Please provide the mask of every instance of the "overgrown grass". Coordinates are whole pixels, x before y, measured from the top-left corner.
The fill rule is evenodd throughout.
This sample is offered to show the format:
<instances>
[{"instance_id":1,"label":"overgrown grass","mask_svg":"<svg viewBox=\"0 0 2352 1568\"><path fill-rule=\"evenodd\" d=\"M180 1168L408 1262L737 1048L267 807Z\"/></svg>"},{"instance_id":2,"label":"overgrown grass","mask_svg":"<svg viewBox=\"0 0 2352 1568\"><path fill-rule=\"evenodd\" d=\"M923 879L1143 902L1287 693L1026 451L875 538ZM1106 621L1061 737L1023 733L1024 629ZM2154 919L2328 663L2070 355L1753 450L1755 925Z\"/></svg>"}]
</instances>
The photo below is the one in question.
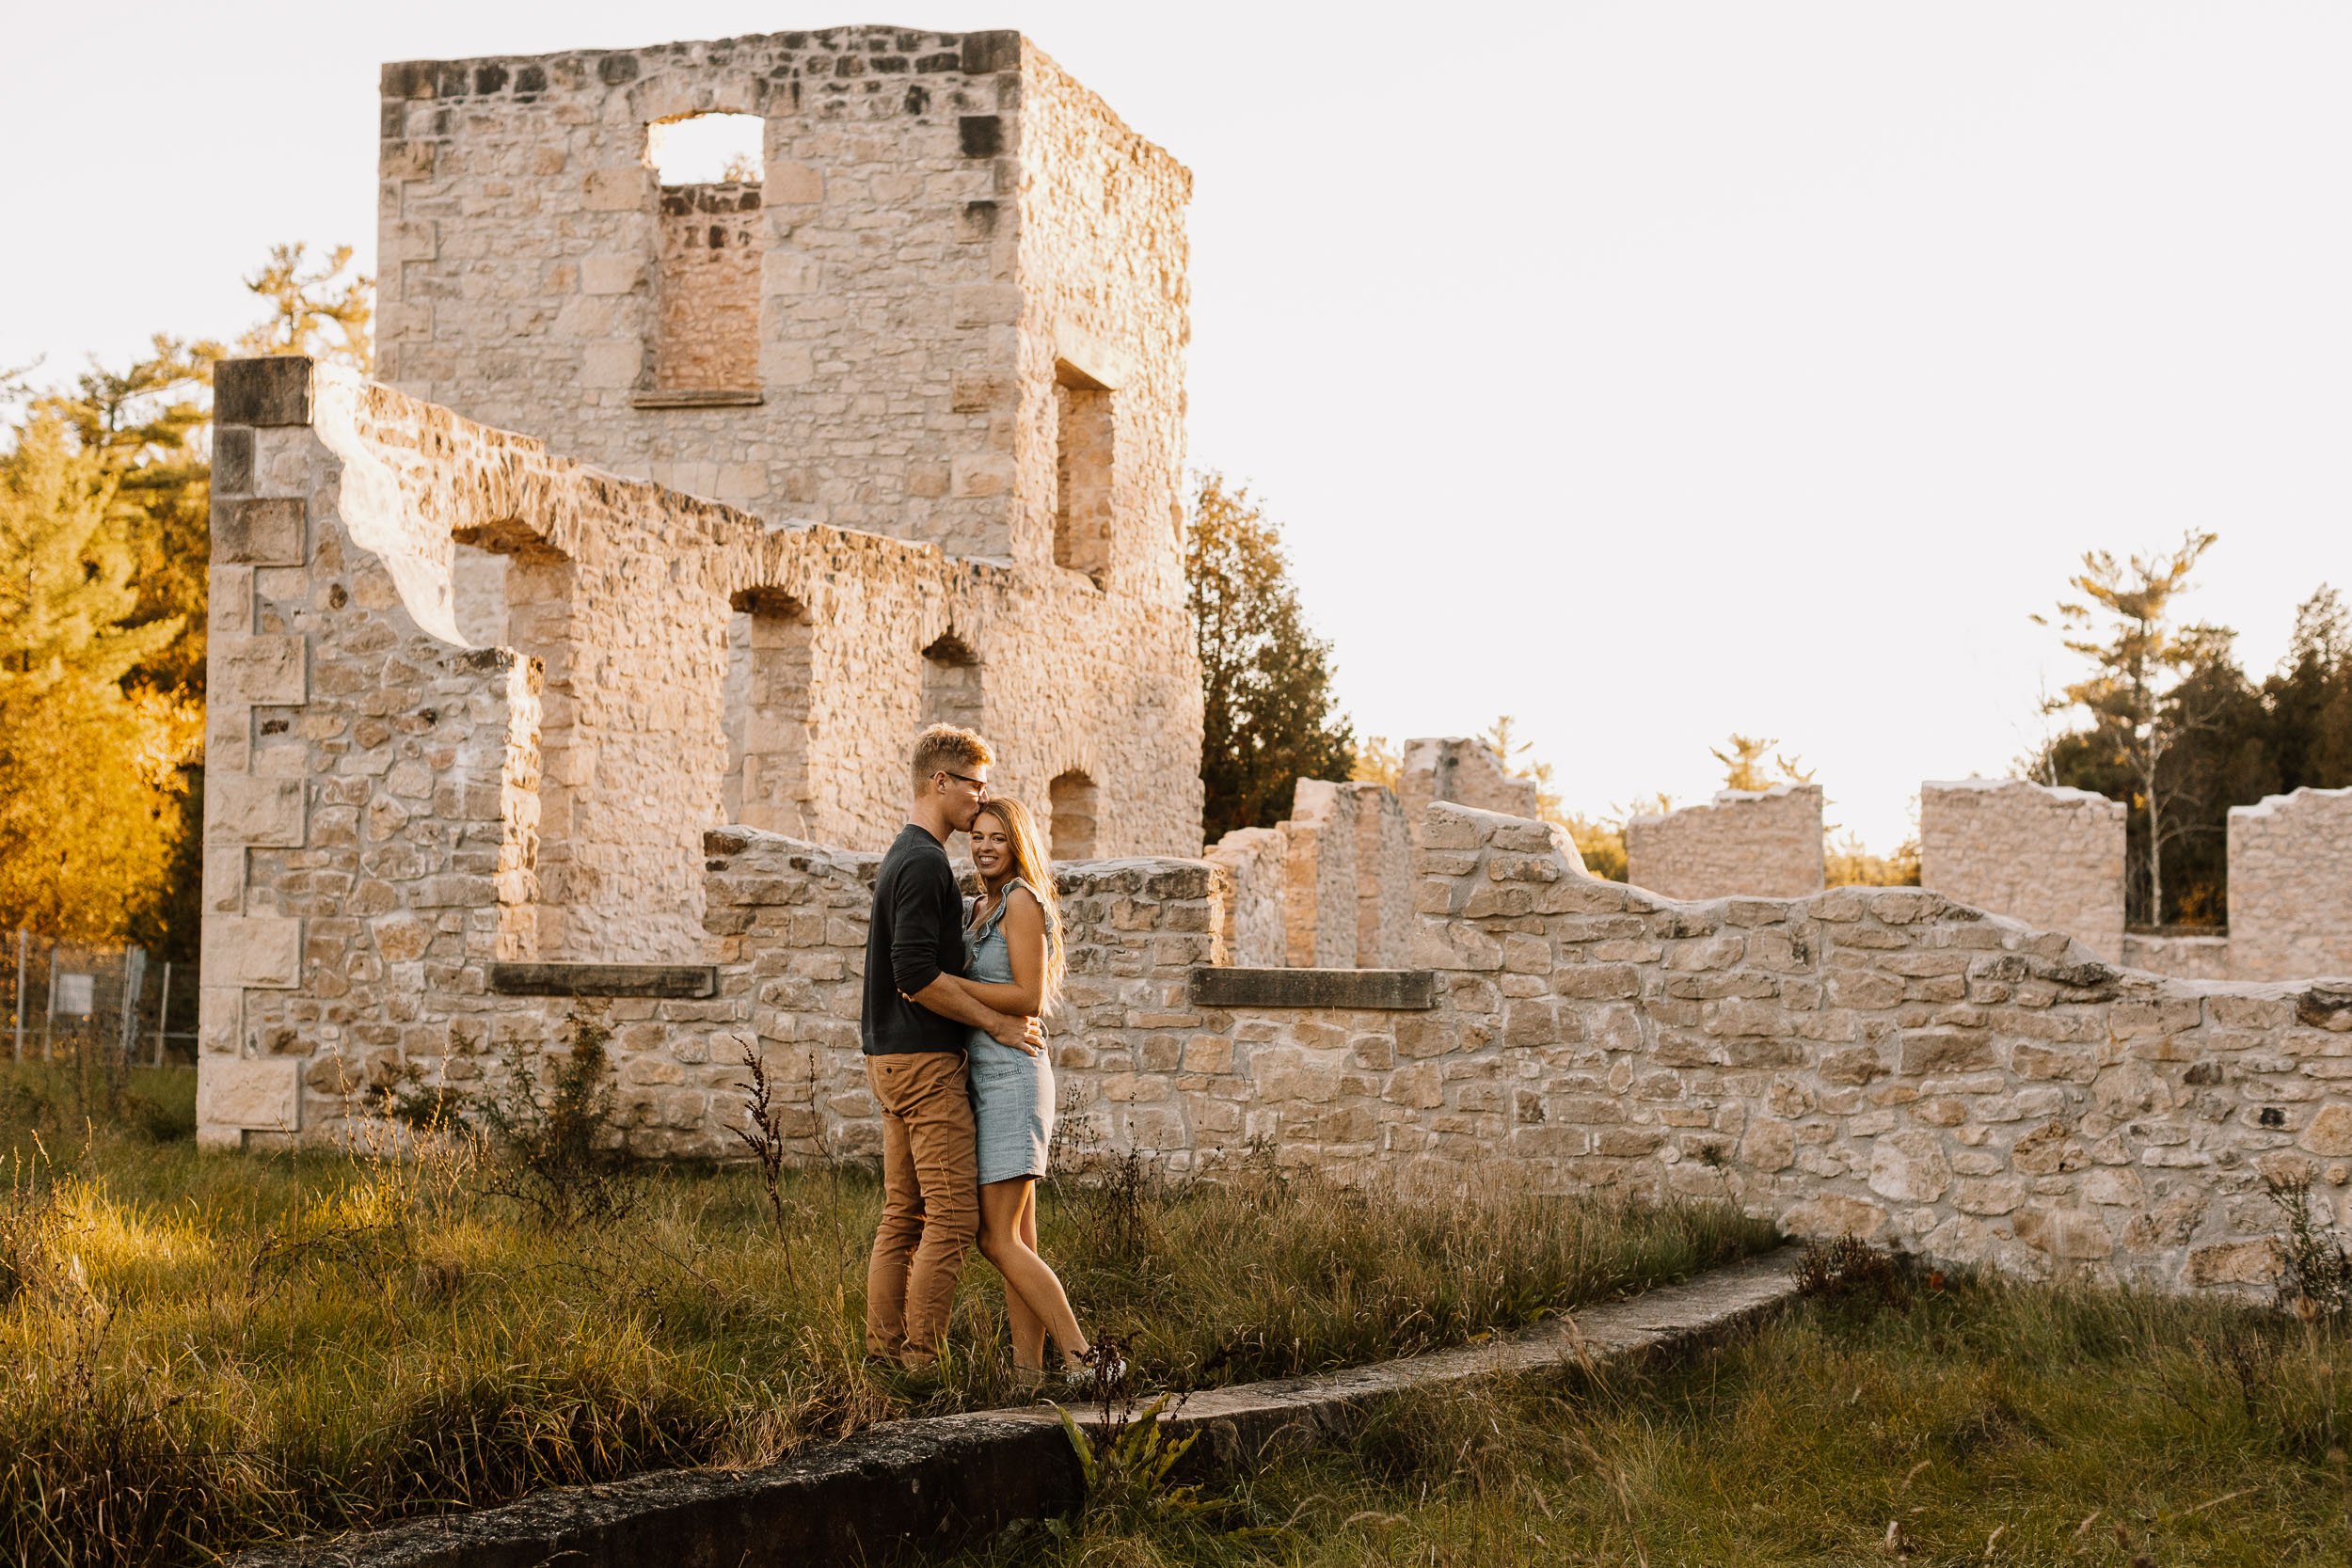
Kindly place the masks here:
<instances>
[{"instance_id":1,"label":"overgrown grass","mask_svg":"<svg viewBox=\"0 0 2352 1568\"><path fill-rule=\"evenodd\" d=\"M256 1541L366 1525L665 1465L751 1465L886 1417L1014 1402L999 1287L977 1255L970 1262L942 1379L914 1385L862 1355L863 1268L880 1194L862 1173L785 1172L776 1211L748 1170L675 1169L649 1179L637 1207L610 1225L548 1226L499 1188L475 1149L425 1140L405 1160L381 1155L200 1156L167 1117L139 1132L87 1133L30 1090L0 1101L0 1560L135 1563L205 1560ZM1091 1328L1126 1337L1147 1382L1207 1383L1323 1368L1428 1347L1686 1274L1770 1243L1769 1229L1716 1208L1630 1210L1534 1197L1503 1185L1367 1196L1279 1176L1263 1161L1224 1185L1167 1185L1115 1165L1095 1184L1056 1183L1041 1207L1041 1240Z\"/></svg>"},{"instance_id":2,"label":"overgrown grass","mask_svg":"<svg viewBox=\"0 0 2352 1568\"><path fill-rule=\"evenodd\" d=\"M1348 1444L1274 1463L1245 1481L1221 1512L1113 1515L1018 1530L955 1560L965 1568L1017 1563L1117 1565L1342 1563L1717 1565L1956 1563L2280 1565L2352 1562L2352 1483L2344 1451L2352 1402L2352 1345L2340 1331L2270 1311L2138 1294L1908 1276L1815 1300L1747 1336L1664 1370L1568 1375L1393 1403Z\"/></svg>"}]
</instances>

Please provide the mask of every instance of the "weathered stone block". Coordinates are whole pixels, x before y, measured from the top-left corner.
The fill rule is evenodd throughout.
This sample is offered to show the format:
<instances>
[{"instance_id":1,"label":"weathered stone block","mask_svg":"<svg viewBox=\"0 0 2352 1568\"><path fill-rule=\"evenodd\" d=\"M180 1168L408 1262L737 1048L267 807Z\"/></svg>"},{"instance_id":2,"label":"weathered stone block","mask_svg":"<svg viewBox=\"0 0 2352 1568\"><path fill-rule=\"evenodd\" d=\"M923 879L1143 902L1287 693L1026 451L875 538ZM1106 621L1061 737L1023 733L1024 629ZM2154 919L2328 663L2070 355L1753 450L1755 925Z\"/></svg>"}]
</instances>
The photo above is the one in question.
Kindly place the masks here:
<instances>
[{"instance_id":1,"label":"weathered stone block","mask_svg":"<svg viewBox=\"0 0 2352 1568\"><path fill-rule=\"evenodd\" d=\"M207 780L205 838L208 846L300 847L304 843L306 785L300 778L265 778L224 772ZM230 853L222 858L242 866L242 859Z\"/></svg>"},{"instance_id":2,"label":"weathered stone block","mask_svg":"<svg viewBox=\"0 0 2352 1568\"><path fill-rule=\"evenodd\" d=\"M300 355L225 359L215 369L214 380L214 420L218 426L278 426L310 424L312 417L312 360Z\"/></svg>"},{"instance_id":3,"label":"weathered stone block","mask_svg":"<svg viewBox=\"0 0 2352 1568\"><path fill-rule=\"evenodd\" d=\"M301 566L305 561L305 501L294 497L226 500L212 509L213 562L222 564Z\"/></svg>"},{"instance_id":4,"label":"weathered stone block","mask_svg":"<svg viewBox=\"0 0 2352 1568\"><path fill-rule=\"evenodd\" d=\"M293 1057L255 1059L220 1055L199 1057L197 1109L199 1127L236 1131L297 1132L300 1126L301 1061Z\"/></svg>"},{"instance_id":5,"label":"weathered stone block","mask_svg":"<svg viewBox=\"0 0 2352 1568\"><path fill-rule=\"evenodd\" d=\"M264 635L212 644L208 660L210 689L215 699L236 704L297 706L309 700L307 645L302 636Z\"/></svg>"},{"instance_id":6,"label":"weathered stone block","mask_svg":"<svg viewBox=\"0 0 2352 1568\"><path fill-rule=\"evenodd\" d=\"M213 914L204 921L202 931L202 973L206 986L283 988L299 986L301 975L301 921L294 917Z\"/></svg>"}]
</instances>

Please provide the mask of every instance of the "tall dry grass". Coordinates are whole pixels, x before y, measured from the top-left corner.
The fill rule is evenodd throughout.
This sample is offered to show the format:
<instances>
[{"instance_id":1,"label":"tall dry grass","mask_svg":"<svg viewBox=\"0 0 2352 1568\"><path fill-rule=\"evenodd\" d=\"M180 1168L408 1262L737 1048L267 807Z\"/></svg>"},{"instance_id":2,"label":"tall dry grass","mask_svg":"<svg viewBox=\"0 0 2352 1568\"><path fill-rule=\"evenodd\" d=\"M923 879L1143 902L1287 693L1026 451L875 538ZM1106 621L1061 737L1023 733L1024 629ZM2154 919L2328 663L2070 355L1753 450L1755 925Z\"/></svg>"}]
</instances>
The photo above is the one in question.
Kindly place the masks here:
<instances>
[{"instance_id":1,"label":"tall dry grass","mask_svg":"<svg viewBox=\"0 0 2352 1568\"><path fill-rule=\"evenodd\" d=\"M75 1128L0 1126L0 1172L15 1171L0 1243L0 1561L135 1564L204 1560L255 1541L342 1529L670 1465L754 1465L881 1418L1015 1402L999 1283L977 1255L969 1264L942 1378L914 1385L862 1354L863 1266L880 1196L864 1172L783 1172L773 1206L750 1169L669 1169L648 1179L636 1207L607 1225L550 1226L500 1188L479 1145L431 1138L331 1155L203 1157L185 1140ZM1717 1209L1631 1210L1539 1198L1499 1183L1363 1196L1273 1174L1270 1164L1220 1186L1158 1183L1133 1168L1051 1188L1041 1206L1041 1242L1090 1323L1129 1337L1146 1379L1197 1384L1325 1367L1422 1348L1694 1270L1770 1243L1769 1229Z\"/></svg>"}]
</instances>

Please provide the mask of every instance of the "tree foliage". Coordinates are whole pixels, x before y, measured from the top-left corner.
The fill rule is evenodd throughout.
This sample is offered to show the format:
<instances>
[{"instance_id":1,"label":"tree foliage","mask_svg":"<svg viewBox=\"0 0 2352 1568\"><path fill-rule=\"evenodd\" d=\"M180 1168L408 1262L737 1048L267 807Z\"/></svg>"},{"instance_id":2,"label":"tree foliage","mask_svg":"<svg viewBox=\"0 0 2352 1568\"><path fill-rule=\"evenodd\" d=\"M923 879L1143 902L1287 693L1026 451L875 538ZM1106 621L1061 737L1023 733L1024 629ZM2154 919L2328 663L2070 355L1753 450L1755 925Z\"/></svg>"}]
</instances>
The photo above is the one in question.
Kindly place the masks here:
<instances>
[{"instance_id":1,"label":"tree foliage","mask_svg":"<svg viewBox=\"0 0 2352 1568\"><path fill-rule=\"evenodd\" d=\"M268 263L244 281L248 289L270 303L271 312L239 340L238 352L249 356L303 355L368 373L373 368L373 278L364 275L345 275L355 255L351 245L337 245L323 263L306 268L307 245L297 242L272 245Z\"/></svg>"},{"instance_id":2,"label":"tree foliage","mask_svg":"<svg viewBox=\"0 0 2352 1568\"><path fill-rule=\"evenodd\" d=\"M1330 644L1310 632L1281 550L1278 528L1243 488L1229 488L1221 474L1201 475L1194 497L1185 569L1203 678L1203 834L1210 843L1235 829L1270 826L1289 814L1297 778L1342 779L1351 776L1356 760L1352 728L1334 705Z\"/></svg>"},{"instance_id":3,"label":"tree foliage","mask_svg":"<svg viewBox=\"0 0 2352 1568\"><path fill-rule=\"evenodd\" d=\"M39 413L0 458L0 928L21 925L59 940L95 942L118 936L161 884L178 828L178 768L198 739L201 719L191 705L148 687L125 689L123 678L179 634L178 618L138 622L133 552L113 507L115 484L96 453L76 450L61 420Z\"/></svg>"},{"instance_id":4,"label":"tree foliage","mask_svg":"<svg viewBox=\"0 0 2352 1568\"><path fill-rule=\"evenodd\" d=\"M2074 713L2077 721L2021 761L2027 775L2048 784L2090 789L2128 804L2127 911L2135 924L2211 927L2227 923L2226 825L2229 808L2304 786L2329 788L2352 784L2352 620L2338 592L2323 584L2299 607L2290 645L2277 671L2258 683L2239 666L2231 629L2203 624L2176 625L2171 610L2214 535L2190 534L2180 551L2117 562L2094 551L2073 582L2084 596L2060 607L2059 619L2074 632L2066 645L2090 662L2090 671L2049 708Z\"/></svg>"},{"instance_id":5,"label":"tree foliage","mask_svg":"<svg viewBox=\"0 0 2352 1568\"><path fill-rule=\"evenodd\" d=\"M1800 760L1772 751L1779 743L1776 738L1759 738L1734 732L1722 749L1710 748L1709 754L1725 768L1724 789L1758 793L1781 784L1802 784L1813 782L1813 771L1804 768ZM1764 759L1771 755L1771 768L1769 772Z\"/></svg>"}]
</instances>

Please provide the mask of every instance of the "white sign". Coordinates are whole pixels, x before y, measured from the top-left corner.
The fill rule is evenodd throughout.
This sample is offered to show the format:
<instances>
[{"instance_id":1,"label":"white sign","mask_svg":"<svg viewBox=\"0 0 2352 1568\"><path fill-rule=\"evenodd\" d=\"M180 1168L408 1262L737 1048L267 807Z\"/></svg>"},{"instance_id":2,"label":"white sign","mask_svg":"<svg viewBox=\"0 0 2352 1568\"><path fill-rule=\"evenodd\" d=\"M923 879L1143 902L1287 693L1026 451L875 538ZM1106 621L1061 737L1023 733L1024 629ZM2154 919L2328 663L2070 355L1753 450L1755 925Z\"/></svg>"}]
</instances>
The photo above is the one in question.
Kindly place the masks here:
<instances>
[{"instance_id":1,"label":"white sign","mask_svg":"<svg viewBox=\"0 0 2352 1568\"><path fill-rule=\"evenodd\" d=\"M56 1014L86 1016L94 1011L94 977L90 973L58 973L55 977L52 1009Z\"/></svg>"}]
</instances>

